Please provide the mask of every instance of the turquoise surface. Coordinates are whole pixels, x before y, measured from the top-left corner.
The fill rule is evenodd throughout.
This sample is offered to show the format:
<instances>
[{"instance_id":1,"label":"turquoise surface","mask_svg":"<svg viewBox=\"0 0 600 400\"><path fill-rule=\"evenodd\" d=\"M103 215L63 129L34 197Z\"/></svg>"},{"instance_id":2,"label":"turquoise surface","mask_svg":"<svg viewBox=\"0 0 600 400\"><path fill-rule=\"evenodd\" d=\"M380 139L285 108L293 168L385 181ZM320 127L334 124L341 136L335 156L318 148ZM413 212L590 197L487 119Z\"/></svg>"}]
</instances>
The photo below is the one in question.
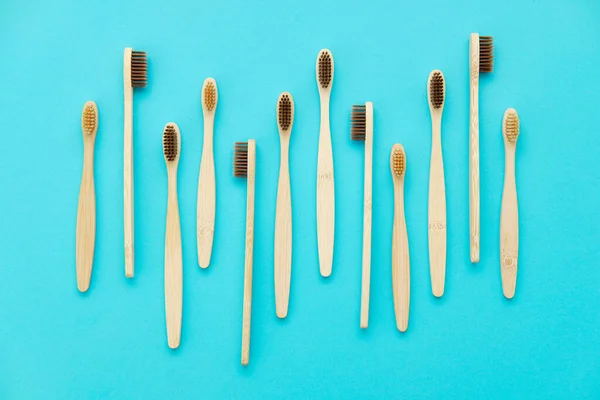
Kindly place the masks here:
<instances>
[{"instance_id":1,"label":"turquoise surface","mask_svg":"<svg viewBox=\"0 0 600 400\"><path fill-rule=\"evenodd\" d=\"M600 398L600 218L599 127L600 3L592 0L422 1L141 1L0 1L0 122L4 137L0 171L0 399L189 399L354 398L551 399ZM448 85L442 132L446 175L448 242L446 293L440 300L431 296L427 244L427 199L431 133L425 86L430 70L442 69ZM184 259L184 301L182 343L176 352L167 348L163 296L163 264L167 180L161 145L162 128L170 120L178 123L182 136L179 189ZM326 46L336 58L331 110L336 187L336 230L333 275L325 280L318 273L315 212L319 101L315 77L315 56ZM297 110L291 142L292 195L294 224L292 288L289 316L283 322L274 316L273 247L279 141L275 120L275 101L282 90L292 92ZM495 37L495 72L480 79L482 262L471 265L468 248L468 39L471 31ZM83 153L79 116L86 100L96 100L101 120L96 143L97 239L92 284L87 294L77 292L75 278L75 223ZM208 75L218 80L219 100L216 123L217 216L213 262L207 271L196 265L195 222L197 184L202 144L201 84ZM516 107L522 120L516 160L520 218L520 261L516 297L509 302L502 296L499 267L499 223L504 164L501 119L506 108ZM125 279L123 256L123 47L148 51L149 87L135 92L135 279ZM411 309L409 330L403 335L395 329L391 284L392 183L389 170L389 150L398 141L407 149L406 207L411 259ZM363 190L363 145L349 141L350 105L373 100L375 117L373 245L370 324L368 330L359 329ZM246 182L232 178L232 142L255 137L258 148L253 314L250 366L240 366Z\"/></svg>"}]
</instances>

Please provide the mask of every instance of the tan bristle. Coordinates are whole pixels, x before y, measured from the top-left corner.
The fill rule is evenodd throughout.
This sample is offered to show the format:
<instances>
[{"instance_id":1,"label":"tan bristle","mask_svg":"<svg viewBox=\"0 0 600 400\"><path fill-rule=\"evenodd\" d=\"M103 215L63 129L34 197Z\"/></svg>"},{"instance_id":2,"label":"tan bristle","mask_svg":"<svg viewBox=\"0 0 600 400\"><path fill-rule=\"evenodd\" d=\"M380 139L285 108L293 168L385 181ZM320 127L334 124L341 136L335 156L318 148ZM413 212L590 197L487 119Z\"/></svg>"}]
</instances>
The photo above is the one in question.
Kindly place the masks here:
<instances>
[{"instance_id":1,"label":"tan bristle","mask_svg":"<svg viewBox=\"0 0 600 400\"><path fill-rule=\"evenodd\" d=\"M177 132L174 126L169 124L164 128L163 139L163 148L165 159L170 162L176 160L178 153L178 137Z\"/></svg>"},{"instance_id":2,"label":"tan bristle","mask_svg":"<svg viewBox=\"0 0 600 400\"><path fill-rule=\"evenodd\" d=\"M518 137L520 130L520 123L518 115L516 111L513 109L506 112L504 123L504 133L508 141L512 143L516 141Z\"/></svg>"},{"instance_id":3,"label":"tan bristle","mask_svg":"<svg viewBox=\"0 0 600 400\"><path fill-rule=\"evenodd\" d=\"M279 126L282 131L287 131L291 128L292 118L292 101L289 94L283 94L280 98L278 104L278 108L277 112L278 118L278 122Z\"/></svg>"},{"instance_id":4,"label":"tan bristle","mask_svg":"<svg viewBox=\"0 0 600 400\"><path fill-rule=\"evenodd\" d=\"M493 72L494 57L493 52L493 38L490 36L480 36L479 39L480 46L479 53L479 69L481 73Z\"/></svg>"},{"instance_id":5,"label":"tan bristle","mask_svg":"<svg viewBox=\"0 0 600 400\"><path fill-rule=\"evenodd\" d=\"M217 100L217 89L215 84L212 79L207 79L204 86L203 96L203 100L205 108L209 111L213 111L215 108Z\"/></svg>"},{"instance_id":6,"label":"tan bristle","mask_svg":"<svg viewBox=\"0 0 600 400\"><path fill-rule=\"evenodd\" d=\"M132 51L131 60L131 79L132 87L147 87L147 56L145 52L137 51Z\"/></svg>"},{"instance_id":7,"label":"tan bristle","mask_svg":"<svg viewBox=\"0 0 600 400\"><path fill-rule=\"evenodd\" d=\"M95 103L90 101L85 104L82 114L82 131L88 135L91 135L95 133L97 129L97 109Z\"/></svg>"},{"instance_id":8,"label":"tan bristle","mask_svg":"<svg viewBox=\"0 0 600 400\"><path fill-rule=\"evenodd\" d=\"M235 177L246 177L248 170L248 142L236 142L234 146L234 150L233 171Z\"/></svg>"},{"instance_id":9,"label":"tan bristle","mask_svg":"<svg viewBox=\"0 0 600 400\"><path fill-rule=\"evenodd\" d=\"M332 77L333 62L331 53L327 50L322 50L319 55L318 62L318 77L319 83L322 88L327 88L331 85Z\"/></svg>"},{"instance_id":10,"label":"tan bristle","mask_svg":"<svg viewBox=\"0 0 600 400\"><path fill-rule=\"evenodd\" d=\"M393 172L396 177L402 177L405 171L406 164L405 155L404 151L399 147L395 146L393 151L392 160L392 168Z\"/></svg>"},{"instance_id":11,"label":"tan bristle","mask_svg":"<svg viewBox=\"0 0 600 400\"><path fill-rule=\"evenodd\" d=\"M366 105L353 105L351 113L351 139L358 141L364 141L366 138Z\"/></svg>"},{"instance_id":12,"label":"tan bristle","mask_svg":"<svg viewBox=\"0 0 600 400\"><path fill-rule=\"evenodd\" d=\"M435 110L441 108L444 102L445 88L444 86L445 84L444 78L441 72L437 71L432 73L430 80L429 89L429 97L431 105Z\"/></svg>"}]
</instances>

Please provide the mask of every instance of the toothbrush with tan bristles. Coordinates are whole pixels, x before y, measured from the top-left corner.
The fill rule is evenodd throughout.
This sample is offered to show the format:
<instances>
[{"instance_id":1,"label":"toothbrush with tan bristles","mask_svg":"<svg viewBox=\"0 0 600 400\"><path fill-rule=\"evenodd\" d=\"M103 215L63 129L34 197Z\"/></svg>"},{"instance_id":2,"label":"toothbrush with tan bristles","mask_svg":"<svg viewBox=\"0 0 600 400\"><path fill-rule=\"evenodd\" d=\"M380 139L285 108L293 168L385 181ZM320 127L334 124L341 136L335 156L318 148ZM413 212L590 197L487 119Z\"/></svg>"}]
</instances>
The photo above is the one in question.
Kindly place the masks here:
<instances>
[{"instance_id":1,"label":"toothbrush with tan bristles","mask_svg":"<svg viewBox=\"0 0 600 400\"><path fill-rule=\"evenodd\" d=\"M134 181L133 164L133 88L147 87L147 57L145 52L135 51L128 47L124 51L124 239L125 273L126 277L130 278L134 276L134 204L133 185Z\"/></svg>"},{"instance_id":2,"label":"toothbrush with tan bristles","mask_svg":"<svg viewBox=\"0 0 600 400\"><path fill-rule=\"evenodd\" d=\"M356 105L352 107L351 118L351 139L365 142L364 187L363 224L362 276L361 299L360 327L364 329L368 327L369 311L370 289L371 254L372 224L372 163L373 141L373 102L368 102L363 105Z\"/></svg>"},{"instance_id":3,"label":"toothbrush with tan bristles","mask_svg":"<svg viewBox=\"0 0 600 400\"><path fill-rule=\"evenodd\" d=\"M204 82L202 92L202 107L204 118L204 137L199 177L197 203L197 235L198 263L201 268L206 268L210 265L214 236L216 201L216 189L213 147L214 119L218 101L218 92L216 82L213 78L207 78Z\"/></svg>"},{"instance_id":4,"label":"toothbrush with tan bristles","mask_svg":"<svg viewBox=\"0 0 600 400\"><path fill-rule=\"evenodd\" d=\"M441 123L445 97L445 80L441 71L435 70L430 73L427 86L428 100L431 115L432 127L432 145L430 167L428 207L428 228L430 272L432 292L434 296L441 297L444 292L446 265L446 200L441 135Z\"/></svg>"},{"instance_id":5,"label":"toothbrush with tan bristles","mask_svg":"<svg viewBox=\"0 0 600 400\"><path fill-rule=\"evenodd\" d=\"M406 169L406 155L403 146L399 144L395 144L392 149L390 157L390 165L394 189L394 219L392 245L392 278L394 305L397 328L400 332L405 332L408 326L410 303L410 264L408 240L404 208L404 180Z\"/></svg>"},{"instance_id":6,"label":"toothbrush with tan bristles","mask_svg":"<svg viewBox=\"0 0 600 400\"><path fill-rule=\"evenodd\" d=\"M177 190L177 172L181 149L181 138L178 126L174 123L168 123L164 129L162 142L168 177L168 201L166 221L164 269L165 299L166 321L168 346L173 349L177 348L180 342L182 319L182 296L183 284L181 232Z\"/></svg>"},{"instance_id":7,"label":"toothbrush with tan bristles","mask_svg":"<svg viewBox=\"0 0 600 400\"><path fill-rule=\"evenodd\" d=\"M247 142L241 142L235 143L234 152L233 172L235 177L247 178L246 226L246 239L244 275L243 311L242 332L242 346L241 365L249 365L251 323L252 291L253 255L254 229L254 205L255 189L256 145L255 140L251 139Z\"/></svg>"},{"instance_id":8,"label":"toothbrush with tan bristles","mask_svg":"<svg viewBox=\"0 0 600 400\"><path fill-rule=\"evenodd\" d=\"M79 291L83 292L87 291L90 285L93 264L95 243L96 219L96 207L94 177L94 147L96 135L98 127L98 112L96 104L92 101L87 101L84 106L81 119L84 147L84 159L78 206L76 233L76 266L77 286Z\"/></svg>"},{"instance_id":9,"label":"toothbrush with tan bristles","mask_svg":"<svg viewBox=\"0 0 600 400\"><path fill-rule=\"evenodd\" d=\"M291 278L292 256L292 217L291 192L289 166L289 146L294 118L294 102L290 93L284 92L279 97L277 105L277 122L280 139L280 164L277 194L275 229L274 258L274 272L276 315L280 318L285 318L288 312Z\"/></svg>"},{"instance_id":10,"label":"toothbrush with tan bristles","mask_svg":"<svg viewBox=\"0 0 600 400\"><path fill-rule=\"evenodd\" d=\"M515 172L515 161L517 140L520 132L520 122L519 117L515 109L509 107L504 114L502 127L505 150L505 171L500 223L500 256L502 287L504 296L509 299L513 298L515 293L517 276L519 244L519 230L518 205Z\"/></svg>"},{"instance_id":11,"label":"toothbrush with tan bristles","mask_svg":"<svg viewBox=\"0 0 600 400\"><path fill-rule=\"evenodd\" d=\"M489 36L480 36L476 33L472 33L470 37L470 122L469 159L469 187L470 221L470 258L472 263L477 263L480 259L480 178L479 155L479 77L480 73L488 73L493 71L493 39Z\"/></svg>"},{"instance_id":12,"label":"toothbrush with tan bristles","mask_svg":"<svg viewBox=\"0 0 600 400\"><path fill-rule=\"evenodd\" d=\"M331 52L327 49L323 49L319 53L316 63L316 75L320 98L320 113L321 117L318 153L317 182L317 202L316 206L317 218L317 231L320 272L323 277L331 276L332 269L334 246L335 214L334 172L332 146L329 117L330 96L334 75L334 61Z\"/></svg>"}]
</instances>

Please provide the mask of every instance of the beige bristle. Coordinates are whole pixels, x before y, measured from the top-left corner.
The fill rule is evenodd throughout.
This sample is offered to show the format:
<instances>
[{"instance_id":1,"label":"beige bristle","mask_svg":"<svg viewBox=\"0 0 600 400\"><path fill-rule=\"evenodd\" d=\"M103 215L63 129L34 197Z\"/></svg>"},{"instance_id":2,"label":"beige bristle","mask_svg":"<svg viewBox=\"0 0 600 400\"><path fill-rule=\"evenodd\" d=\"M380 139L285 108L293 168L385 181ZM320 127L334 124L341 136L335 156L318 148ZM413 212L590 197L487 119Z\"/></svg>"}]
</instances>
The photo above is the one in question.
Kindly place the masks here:
<instances>
[{"instance_id":1,"label":"beige bristle","mask_svg":"<svg viewBox=\"0 0 600 400\"><path fill-rule=\"evenodd\" d=\"M92 135L96 133L98 124L98 120L97 109L96 105L93 101L89 101L85 103L82 113L82 129L84 133L88 135Z\"/></svg>"},{"instance_id":2,"label":"beige bristle","mask_svg":"<svg viewBox=\"0 0 600 400\"><path fill-rule=\"evenodd\" d=\"M406 167L406 159L404 151L402 147L396 145L393 150L392 159L391 161L392 165L391 165L393 172L396 177L403 177Z\"/></svg>"},{"instance_id":3,"label":"beige bristle","mask_svg":"<svg viewBox=\"0 0 600 400\"><path fill-rule=\"evenodd\" d=\"M504 119L504 133L506 137L509 142L513 143L517 140L520 130L520 121L517 113L515 109L510 109L506 111Z\"/></svg>"},{"instance_id":4,"label":"beige bristle","mask_svg":"<svg viewBox=\"0 0 600 400\"><path fill-rule=\"evenodd\" d=\"M282 131L286 131L290 130L293 118L293 106L292 102L291 95L287 93L283 93L280 97L278 102L277 113L278 122L279 126Z\"/></svg>"},{"instance_id":5,"label":"beige bristle","mask_svg":"<svg viewBox=\"0 0 600 400\"><path fill-rule=\"evenodd\" d=\"M480 46L479 51L479 69L481 73L493 72L494 57L493 54L493 38L490 36L480 36L479 39Z\"/></svg>"},{"instance_id":6,"label":"beige bristle","mask_svg":"<svg viewBox=\"0 0 600 400\"><path fill-rule=\"evenodd\" d=\"M175 126L171 124L166 124L163 135L163 148L165 159L170 162L175 160L177 157L179 148L177 130L176 132Z\"/></svg>"},{"instance_id":7,"label":"beige bristle","mask_svg":"<svg viewBox=\"0 0 600 400\"><path fill-rule=\"evenodd\" d=\"M433 71L430 77L429 88L429 98L431 106L435 109L438 109L442 107L444 102L445 96L445 81L443 75L440 71Z\"/></svg>"},{"instance_id":8,"label":"beige bristle","mask_svg":"<svg viewBox=\"0 0 600 400\"><path fill-rule=\"evenodd\" d=\"M351 113L351 139L358 141L364 141L366 138L366 105L353 105Z\"/></svg>"},{"instance_id":9,"label":"beige bristle","mask_svg":"<svg viewBox=\"0 0 600 400\"><path fill-rule=\"evenodd\" d=\"M235 177L246 177L248 170L248 142L236 142L234 145L234 149L233 172Z\"/></svg>"},{"instance_id":10,"label":"beige bristle","mask_svg":"<svg viewBox=\"0 0 600 400\"><path fill-rule=\"evenodd\" d=\"M330 51L325 49L320 52L318 59L318 77L319 83L322 88L328 88L331 84L333 71L333 61L332 56Z\"/></svg>"},{"instance_id":11,"label":"beige bristle","mask_svg":"<svg viewBox=\"0 0 600 400\"><path fill-rule=\"evenodd\" d=\"M131 79L132 87L147 87L147 56L145 52L139 51L132 51L131 56Z\"/></svg>"},{"instance_id":12,"label":"beige bristle","mask_svg":"<svg viewBox=\"0 0 600 400\"><path fill-rule=\"evenodd\" d=\"M203 104L207 111L212 111L215 109L217 102L217 89L215 81L211 78L207 78L204 84L203 95Z\"/></svg>"}]
</instances>

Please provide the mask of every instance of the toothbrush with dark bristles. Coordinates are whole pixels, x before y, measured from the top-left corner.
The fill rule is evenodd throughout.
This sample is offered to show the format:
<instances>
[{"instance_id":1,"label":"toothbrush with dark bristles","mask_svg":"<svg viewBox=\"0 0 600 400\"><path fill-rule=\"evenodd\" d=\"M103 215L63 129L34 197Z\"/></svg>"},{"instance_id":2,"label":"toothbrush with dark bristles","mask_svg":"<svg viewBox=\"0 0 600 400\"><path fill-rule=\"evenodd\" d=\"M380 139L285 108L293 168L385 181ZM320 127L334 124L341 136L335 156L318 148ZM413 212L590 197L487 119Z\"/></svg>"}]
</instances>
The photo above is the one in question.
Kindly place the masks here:
<instances>
[{"instance_id":1,"label":"toothbrush with dark bristles","mask_svg":"<svg viewBox=\"0 0 600 400\"><path fill-rule=\"evenodd\" d=\"M489 73L493 71L493 38L489 36L480 36L476 33L470 34L470 124L469 157L469 193L470 215L470 258L472 263L477 263L480 259L480 177L479 154L479 77L480 73Z\"/></svg>"},{"instance_id":2,"label":"toothbrush with dark bristles","mask_svg":"<svg viewBox=\"0 0 600 400\"><path fill-rule=\"evenodd\" d=\"M134 198L133 189L134 183L133 160L133 88L147 87L147 57L145 52L135 51L128 47L124 51L124 239L125 273L126 277L130 278L134 276Z\"/></svg>"}]
</instances>

